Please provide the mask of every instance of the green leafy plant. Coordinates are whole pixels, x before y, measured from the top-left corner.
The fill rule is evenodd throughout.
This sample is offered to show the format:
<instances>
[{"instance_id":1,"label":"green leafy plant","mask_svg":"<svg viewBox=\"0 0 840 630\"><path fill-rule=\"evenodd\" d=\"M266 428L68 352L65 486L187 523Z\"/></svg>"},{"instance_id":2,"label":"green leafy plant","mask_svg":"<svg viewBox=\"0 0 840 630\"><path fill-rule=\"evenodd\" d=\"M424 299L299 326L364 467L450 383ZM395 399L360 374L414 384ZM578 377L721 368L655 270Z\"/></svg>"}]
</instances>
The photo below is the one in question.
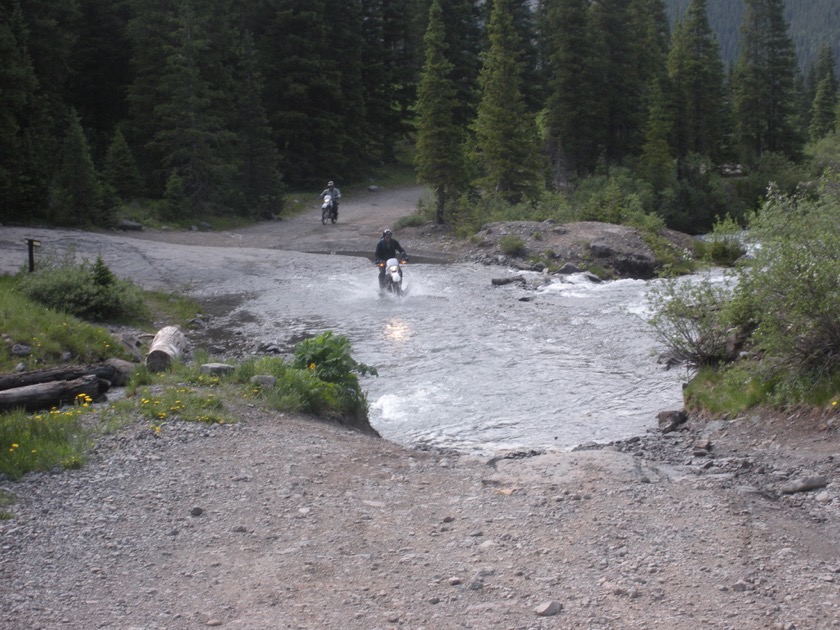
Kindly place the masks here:
<instances>
[{"instance_id":1,"label":"green leafy plant","mask_svg":"<svg viewBox=\"0 0 840 630\"><path fill-rule=\"evenodd\" d=\"M93 322L118 321L127 322L148 319L149 312L144 302L141 290L130 281L117 279L99 256L93 263L85 260L77 263L71 251L64 257L46 256L40 262L39 268L33 273L23 273L18 276L17 289L28 298L49 308Z\"/></svg>"},{"instance_id":2,"label":"green leafy plant","mask_svg":"<svg viewBox=\"0 0 840 630\"><path fill-rule=\"evenodd\" d=\"M505 254L510 256L519 257L523 256L527 254L527 249L524 241L519 236L509 234L501 237L498 243L500 250Z\"/></svg>"}]
</instances>

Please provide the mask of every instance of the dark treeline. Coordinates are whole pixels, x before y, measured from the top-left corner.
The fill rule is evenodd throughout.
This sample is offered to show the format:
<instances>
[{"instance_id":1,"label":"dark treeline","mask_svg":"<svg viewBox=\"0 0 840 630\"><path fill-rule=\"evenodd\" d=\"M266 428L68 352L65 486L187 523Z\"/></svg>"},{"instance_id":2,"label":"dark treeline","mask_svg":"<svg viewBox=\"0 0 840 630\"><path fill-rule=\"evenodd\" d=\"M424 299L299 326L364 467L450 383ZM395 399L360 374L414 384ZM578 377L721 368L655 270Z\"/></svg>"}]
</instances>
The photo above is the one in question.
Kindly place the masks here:
<instances>
[{"instance_id":1,"label":"dark treeline","mask_svg":"<svg viewBox=\"0 0 840 630\"><path fill-rule=\"evenodd\" d=\"M481 219L462 210L466 202L540 205L549 197L592 187L599 177L617 182L623 196L634 195L643 211L659 214L672 228L706 231L717 217L742 214L760 195L767 181L760 176L734 189L721 183L721 165L737 163L752 173L782 170L799 162L805 142L831 134L837 122L837 82L832 49L823 47L809 77L801 77L781 0L744 0L739 59L730 71L722 61L718 41L708 24L706 0L692 0L672 30L664 0L252 0L0 0L0 221L106 225L128 201L141 200L166 220L229 215L256 219L280 210L285 189L320 188L328 178L343 184L361 181L382 165L394 162L401 146L415 146L418 177L436 191L437 221L470 223ZM595 213L582 218L617 218Z\"/></svg>"}]
</instances>

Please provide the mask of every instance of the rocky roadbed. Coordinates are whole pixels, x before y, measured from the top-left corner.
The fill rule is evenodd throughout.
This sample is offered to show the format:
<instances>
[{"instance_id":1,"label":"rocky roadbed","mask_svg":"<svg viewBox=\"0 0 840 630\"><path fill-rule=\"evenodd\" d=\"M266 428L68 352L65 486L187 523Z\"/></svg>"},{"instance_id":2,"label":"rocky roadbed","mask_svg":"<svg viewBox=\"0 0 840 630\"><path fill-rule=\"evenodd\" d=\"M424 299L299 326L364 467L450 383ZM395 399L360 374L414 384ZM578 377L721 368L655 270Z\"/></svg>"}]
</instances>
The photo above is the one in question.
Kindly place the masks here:
<instances>
[{"instance_id":1,"label":"rocky roadbed","mask_svg":"<svg viewBox=\"0 0 840 630\"><path fill-rule=\"evenodd\" d=\"M313 419L265 410L241 400L228 400L237 424L208 426L169 420L158 433L142 421L101 439L84 469L29 475L17 482L0 481L0 491L17 497L0 526L0 627L14 629L80 629L303 628L310 629L455 628L567 629L840 628L840 415L831 408L820 414L765 414L723 422L693 418L669 432L658 430L618 444L584 446L572 453L501 453L482 459L441 451L417 451ZM148 233L141 237L212 247L229 246L247 237L255 247L283 247L281 232L309 252L325 247L313 228L291 223L276 231L261 227L242 234ZM381 197L367 215L361 202L341 206L346 227L331 231L329 249L359 249L403 207L397 197ZM412 251L461 256L476 253L443 232L423 236L421 227L398 235Z\"/></svg>"},{"instance_id":2,"label":"rocky roadbed","mask_svg":"<svg viewBox=\"0 0 840 630\"><path fill-rule=\"evenodd\" d=\"M691 421L676 431L568 453L510 453L483 460L444 452L415 451L316 420L285 415L234 401L238 424L208 426L170 421L158 433L141 423L104 438L83 470L36 474L0 487L18 497L12 520L0 521L0 626L11 629L50 628L390 628L834 628L840 626L840 509L837 417L746 419L728 423ZM819 477L825 481L817 490L787 493L788 484Z\"/></svg>"}]
</instances>

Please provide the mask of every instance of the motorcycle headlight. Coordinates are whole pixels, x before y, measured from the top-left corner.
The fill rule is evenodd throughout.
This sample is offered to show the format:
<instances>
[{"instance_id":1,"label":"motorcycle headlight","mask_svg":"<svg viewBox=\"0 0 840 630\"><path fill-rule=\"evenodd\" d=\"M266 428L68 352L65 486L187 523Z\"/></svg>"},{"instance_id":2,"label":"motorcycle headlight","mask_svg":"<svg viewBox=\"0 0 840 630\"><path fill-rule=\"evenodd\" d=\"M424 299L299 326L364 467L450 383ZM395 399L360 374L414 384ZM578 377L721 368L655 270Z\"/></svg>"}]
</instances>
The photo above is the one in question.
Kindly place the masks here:
<instances>
[{"instance_id":1,"label":"motorcycle headlight","mask_svg":"<svg viewBox=\"0 0 840 630\"><path fill-rule=\"evenodd\" d=\"M394 265L392 265L389 269L390 272L392 273L396 273L398 270L398 266Z\"/></svg>"}]
</instances>

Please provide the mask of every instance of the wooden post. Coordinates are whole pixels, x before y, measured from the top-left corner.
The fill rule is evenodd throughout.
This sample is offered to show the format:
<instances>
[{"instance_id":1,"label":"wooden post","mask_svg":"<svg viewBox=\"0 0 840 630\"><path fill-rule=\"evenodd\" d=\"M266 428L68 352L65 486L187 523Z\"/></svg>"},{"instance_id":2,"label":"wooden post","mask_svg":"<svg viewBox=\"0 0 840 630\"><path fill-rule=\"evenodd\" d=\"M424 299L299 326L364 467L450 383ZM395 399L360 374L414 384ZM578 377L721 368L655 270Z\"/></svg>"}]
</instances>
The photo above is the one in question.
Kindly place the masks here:
<instances>
[{"instance_id":1,"label":"wooden post","mask_svg":"<svg viewBox=\"0 0 840 630\"><path fill-rule=\"evenodd\" d=\"M33 239L26 239L27 244L28 248L28 253L29 271L30 273L34 272L35 268L34 259L34 248L40 246L40 241Z\"/></svg>"},{"instance_id":2,"label":"wooden post","mask_svg":"<svg viewBox=\"0 0 840 630\"><path fill-rule=\"evenodd\" d=\"M146 357L146 366L152 372L160 372L169 368L173 360L180 358L187 345L186 339L179 326L168 326L159 330L152 341L149 352Z\"/></svg>"}]
</instances>

